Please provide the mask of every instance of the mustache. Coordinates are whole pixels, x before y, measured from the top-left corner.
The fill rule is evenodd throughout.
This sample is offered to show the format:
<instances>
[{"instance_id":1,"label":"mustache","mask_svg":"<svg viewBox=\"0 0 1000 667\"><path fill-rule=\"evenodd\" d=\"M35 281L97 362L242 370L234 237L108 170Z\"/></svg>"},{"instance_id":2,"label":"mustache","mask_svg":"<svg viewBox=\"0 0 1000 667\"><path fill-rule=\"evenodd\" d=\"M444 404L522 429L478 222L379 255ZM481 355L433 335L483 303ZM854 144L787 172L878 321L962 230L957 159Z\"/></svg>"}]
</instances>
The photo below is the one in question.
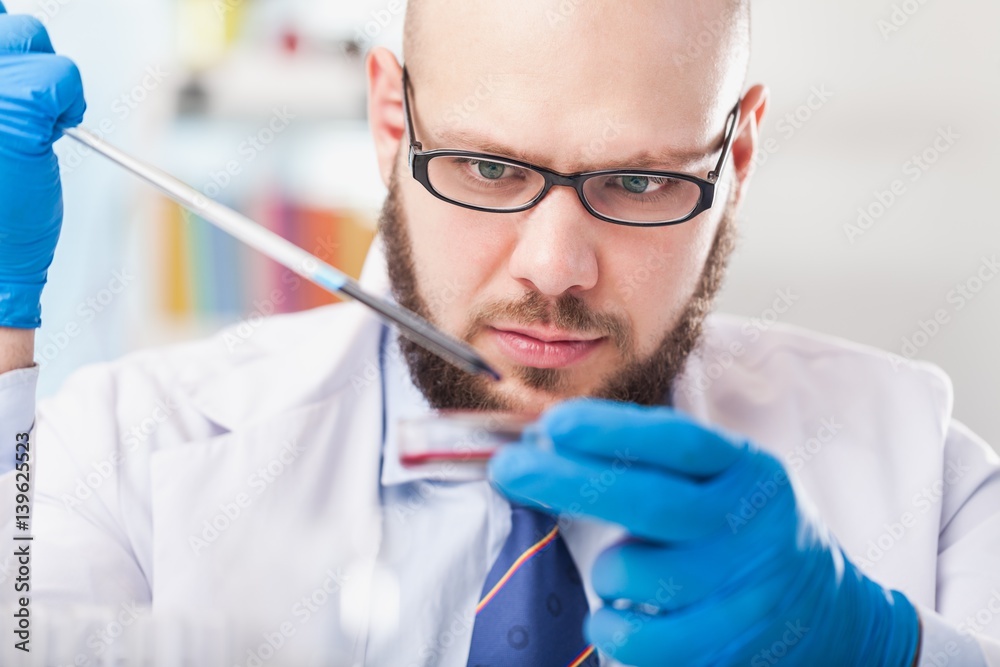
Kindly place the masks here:
<instances>
[{"instance_id":1,"label":"mustache","mask_svg":"<svg viewBox=\"0 0 1000 667\"><path fill-rule=\"evenodd\" d=\"M537 292L529 291L516 301L491 301L475 309L471 314L470 322L463 335L464 340L469 342L490 323L498 320L509 321L525 326L536 324L551 325L567 331L585 334L594 334L609 338L622 355L631 355L633 343L632 327L624 317L615 314L594 312L579 298L569 294L561 296L554 302Z\"/></svg>"}]
</instances>

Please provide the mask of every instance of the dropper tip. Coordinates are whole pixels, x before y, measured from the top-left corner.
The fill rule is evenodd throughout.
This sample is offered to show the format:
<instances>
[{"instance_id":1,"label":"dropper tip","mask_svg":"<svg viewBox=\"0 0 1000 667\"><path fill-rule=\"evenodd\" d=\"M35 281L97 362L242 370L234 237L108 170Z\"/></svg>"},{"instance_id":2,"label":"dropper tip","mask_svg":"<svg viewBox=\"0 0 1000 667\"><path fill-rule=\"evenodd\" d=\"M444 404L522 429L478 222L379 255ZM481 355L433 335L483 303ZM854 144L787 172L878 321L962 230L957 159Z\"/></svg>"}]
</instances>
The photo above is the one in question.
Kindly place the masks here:
<instances>
[{"instance_id":1,"label":"dropper tip","mask_svg":"<svg viewBox=\"0 0 1000 667\"><path fill-rule=\"evenodd\" d=\"M477 369L478 373L486 375L490 377L494 381L499 382L502 378L499 373L482 361L477 362Z\"/></svg>"}]
</instances>

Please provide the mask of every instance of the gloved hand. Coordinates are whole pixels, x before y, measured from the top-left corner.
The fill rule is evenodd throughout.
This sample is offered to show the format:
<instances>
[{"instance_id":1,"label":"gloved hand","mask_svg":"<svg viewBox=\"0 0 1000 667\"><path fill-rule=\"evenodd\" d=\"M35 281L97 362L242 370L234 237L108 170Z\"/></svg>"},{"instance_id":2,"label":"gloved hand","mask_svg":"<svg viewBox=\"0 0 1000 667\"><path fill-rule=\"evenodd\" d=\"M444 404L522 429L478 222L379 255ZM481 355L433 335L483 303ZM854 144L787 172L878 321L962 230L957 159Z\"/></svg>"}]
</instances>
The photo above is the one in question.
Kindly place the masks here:
<instances>
[{"instance_id":1,"label":"gloved hand","mask_svg":"<svg viewBox=\"0 0 1000 667\"><path fill-rule=\"evenodd\" d=\"M911 667L919 644L919 617L907 598L868 579L849 561L825 526L801 505L780 461L740 438L702 427L677 411L586 399L566 402L545 412L535 430L554 445L550 450L527 441L503 449L489 462L492 483L512 500L552 513L601 519L625 526L632 537L600 554L592 571L592 584L606 604L588 620L587 635L596 647L627 665L774 665L871 665Z\"/></svg>"},{"instance_id":2,"label":"gloved hand","mask_svg":"<svg viewBox=\"0 0 1000 667\"><path fill-rule=\"evenodd\" d=\"M63 215L62 194L58 162L52 147L63 129L80 124L86 107L79 72L70 60L55 54L44 25L29 15L8 15L0 0L0 326L19 328L37 328L40 324L40 298L60 233Z\"/></svg>"}]
</instances>

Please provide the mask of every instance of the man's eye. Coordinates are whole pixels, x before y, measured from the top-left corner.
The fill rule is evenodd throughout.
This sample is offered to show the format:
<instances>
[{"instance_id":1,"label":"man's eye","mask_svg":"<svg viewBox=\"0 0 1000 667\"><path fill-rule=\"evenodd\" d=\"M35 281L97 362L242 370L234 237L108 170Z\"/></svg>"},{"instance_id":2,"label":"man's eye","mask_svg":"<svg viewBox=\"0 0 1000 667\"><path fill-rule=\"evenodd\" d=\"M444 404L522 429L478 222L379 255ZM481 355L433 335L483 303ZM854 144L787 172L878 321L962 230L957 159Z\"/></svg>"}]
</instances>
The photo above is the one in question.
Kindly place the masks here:
<instances>
[{"instance_id":1,"label":"man's eye","mask_svg":"<svg viewBox=\"0 0 1000 667\"><path fill-rule=\"evenodd\" d=\"M484 162L482 161L478 163L478 172L485 178L491 180L497 180L504 176L508 166L494 162Z\"/></svg>"},{"instance_id":2,"label":"man's eye","mask_svg":"<svg viewBox=\"0 0 1000 667\"><path fill-rule=\"evenodd\" d=\"M637 194L641 194L646 192L650 182L648 177L634 176L624 176L620 179L623 187L630 192Z\"/></svg>"}]
</instances>

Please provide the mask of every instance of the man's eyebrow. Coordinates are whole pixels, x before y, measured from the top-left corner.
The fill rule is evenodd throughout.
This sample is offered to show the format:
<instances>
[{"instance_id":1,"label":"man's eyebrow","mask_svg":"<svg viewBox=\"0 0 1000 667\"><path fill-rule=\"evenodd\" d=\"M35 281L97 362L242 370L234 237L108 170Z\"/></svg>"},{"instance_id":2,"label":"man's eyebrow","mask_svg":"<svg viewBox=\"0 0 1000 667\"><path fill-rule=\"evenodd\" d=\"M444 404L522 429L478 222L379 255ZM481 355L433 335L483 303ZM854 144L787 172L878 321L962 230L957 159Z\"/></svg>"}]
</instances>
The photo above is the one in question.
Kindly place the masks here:
<instances>
[{"instance_id":1,"label":"man's eyebrow","mask_svg":"<svg viewBox=\"0 0 1000 667\"><path fill-rule=\"evenodd\" d=\"M578 171L585 171L609 169L621 169L686 171L709 158L715 158L715 153L701 149L665 149L661 152L648 150L624 159L602 159L599 153L584 145L571 156L575 158L581 155L587 156L585 162L580 164ZM540 155L487 138L465 130L452 129L438 132L436 143L442 148L471 151L491 154L545 167L547 161Z\"/></svg>"}]
</instances>

